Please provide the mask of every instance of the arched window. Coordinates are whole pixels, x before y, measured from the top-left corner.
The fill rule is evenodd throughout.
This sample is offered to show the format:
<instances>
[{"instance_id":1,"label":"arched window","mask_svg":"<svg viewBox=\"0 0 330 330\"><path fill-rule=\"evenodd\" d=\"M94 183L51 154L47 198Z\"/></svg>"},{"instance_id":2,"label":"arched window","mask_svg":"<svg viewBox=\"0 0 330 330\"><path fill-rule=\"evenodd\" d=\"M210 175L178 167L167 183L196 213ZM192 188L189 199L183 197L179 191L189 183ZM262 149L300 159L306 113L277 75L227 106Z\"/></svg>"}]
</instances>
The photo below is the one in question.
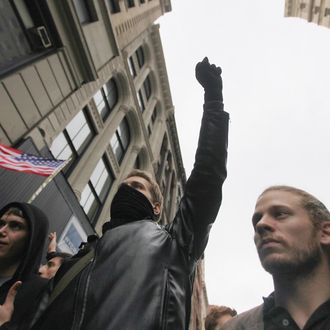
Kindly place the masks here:
<instances>
[{"instance_id":1,"label":"arched window","mask_svg":"<svg viewBox=\"0 0 330 330\"><path fill-rule=\"evenodd\" d=\"M17 1L2 0L0 3L0 32L1 36L0 59L0 74L2 74L13 71L17 66L22 64L26 65L29 61L35 62L37 54L41 54L50 49L55 47L54 41L51 34L52 24L45 10L41 11L42 7L39 0Z\"/></svg>"},{"instance_id":2,"label":"arched window","mask_svg":"<svg viewBox=\"0 0 330 330\"><path fill-rule=\"evenodd\" d=\"M156 104L154 108L149 122L147 128L149 136L152 134L152 131L154 127L158 114L158 105Z\"/></svg>"},{"instance_id":3,"label":"arched window","mask_svg":"<svg viewBox=\"0 0 330 330\"><path fill-rule=\"evenodd\" d=\"M126 4L128 8L134 7L135 5L134 0L126 0Z\"/></svg>"},{"instance_id":4,"label":"arched window","mask_svg":"<svg viewBox=\"0 0 330 330\"><path fill-rule=\"evenodd\" d=\"M124 118L121 122L119 126L114 134L111 139L111 146L114 153L119 164L121 164L121 162L128 148L130 141L131 135L130 137L130 132L128 122L126 118Z\"/></svg>"},{"instance_id":5,"label":"arched window","mask_svg":"<svg viewBox=\"0 0 330 330\"><path fill-rule=\"evenodd\" d=\"M136 51L135 53L137 58L138 63L140 68L142 68L145 62L145 60L144 51L142 46L140 46Z\"/></svg>"},{"instance_id":6,"label":"arched window","mask_svg":"<svg viewBox=\"0 0 330 330\"><path fill-rule=\"evenodd\" d=\"M75 159L76 159L83 154L92 140L95 134L91 126L88 121L88 118L84 110L78 113L69 123L66 127L54 140L50 148L51 151L54 157L58 159L67 159L72 158L71 165L73 164Z\"/></svg>"},{"instance_id":7,"label":"arched window","mask_svg":"<svg viewBox=\"0 0 330 330\"><path fill-rule=\"evenodd\" d=\"M118 88L116 83L114 79L112 78L104 85L102 87L93 97L96 107L102 118L104 122L105 121L118 102Z\"/></svg>"},{"instance_id":8,"label":"arched window","mask_svg":"<svg viewBox=\"0 0 330 330\"><path fill-rule=\"evenodd\" d=\"M137 91L137 97L140 109L143 113L146 108L146 106L150 98L152 93L152 89L150 75L148 75L143 82L143 84L141 88Z\"/></svg>"},{"instance_id":9,"label":"arched window","mask_svg":"<svg viewBox=\"0 0 330 330\"><path fill-rule=\"evenodd\" d=\"M95 167L87 184L83 190L81 196L80 203L89 218L92 223L94 223L99 212L103 206L111 187L114 180L114 177L107 162L105 157L103 156L99 161Z\"/></svg>"},{"instance_id":10,"label":"arched window","mask_svg":"<svg viewBox=\"0 0 330 330\"><path fill-rule=\"evenodd\" d=\"M75 7L79 20L81 24L85 24L93 22L98 20L95 7L93 2L85 0L73 0L73 3Z\"/></svg>"},{"instance_id":11,"label":"arched window","mask_svg":"<svg viewBox=\"0 0 330 330\"><path fill-rule=\"evenodd\" d=\"M144 51L142 46L140 46L128 59L128 63L131 75L134 77L136 77L138 73L145 63L145 56Z\"/></svg>"},{"instance_id":12,"label":"arched window","mask_svg":"<svg viewBox=\"0 0 330 330\"><path fill-rule=\"evenodd\" d=\"M116 13L120 12L119 0L109 0L107 1L110 9L111 14L112 13Z\"/></svg>"},{"instance_id":13,"label":"arched window","mask_svg":"<svg viewBox=\"0 0 330 330\"><path fill-rule=\"evenodd\" d=\"M148 75L144 81L143 83L143 87L145 92L146 99L149 100L150 97L152 92L150 76Z\"/></svg>"}]
</instances>

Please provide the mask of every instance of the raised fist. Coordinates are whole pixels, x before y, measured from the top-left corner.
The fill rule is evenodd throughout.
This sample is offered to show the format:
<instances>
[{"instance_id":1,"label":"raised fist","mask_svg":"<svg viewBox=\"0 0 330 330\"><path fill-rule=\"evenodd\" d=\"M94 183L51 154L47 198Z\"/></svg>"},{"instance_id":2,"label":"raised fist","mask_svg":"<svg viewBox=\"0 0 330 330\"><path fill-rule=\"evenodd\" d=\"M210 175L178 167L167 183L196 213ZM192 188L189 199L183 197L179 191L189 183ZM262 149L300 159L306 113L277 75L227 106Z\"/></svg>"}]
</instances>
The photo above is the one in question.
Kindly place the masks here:
<instances>
[{"instance_id":1,"label":"raised fist","mask_svg":"<svg viewBox=\"0 0 330 330\"><path fill-rule=\"evenodd\" d=\"M202 62L197 63L195 70L196 80L201 84L205 91L205 101L209 101L218 100L222 101L222 82L221 73L222 71L220 67L216 67L214 64L210 64L207 57L205 57Z\"/></svg>"}]
</instances>

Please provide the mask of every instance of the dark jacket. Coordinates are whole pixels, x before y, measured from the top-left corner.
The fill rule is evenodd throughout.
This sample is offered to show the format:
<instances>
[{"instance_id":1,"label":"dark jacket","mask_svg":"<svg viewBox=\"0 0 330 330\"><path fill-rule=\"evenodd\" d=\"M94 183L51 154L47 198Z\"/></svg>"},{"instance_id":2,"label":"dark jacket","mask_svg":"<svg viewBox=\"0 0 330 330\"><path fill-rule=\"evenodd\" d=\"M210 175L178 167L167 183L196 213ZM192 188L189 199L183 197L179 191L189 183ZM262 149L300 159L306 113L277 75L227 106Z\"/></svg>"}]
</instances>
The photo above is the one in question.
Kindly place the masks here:
<instances>
[{"instance_id":1,"label":"dark jacket","mask_svg":"<svg viewBox=\"0 0 330 330\"><path fill-rule=\"evenodd\" d=\"M0 288L0 305L4 302L8 291L12 284L18 280L22 281L22 286L20 287L16 296L14 307L14 312L11 321L6 324L6 328L15 329L20 325L24 328L29 321L31 313L31 310L35 309L34 303L36 303L38 297L45 287L47 280L42 279L38 274L43 251L44 244L48 233L48 220L45 214L38 208L31 204L14 202L6 205L5 207L0 210L0 218L10 207L17 207L22 211L28 225L29 231L29 238L25 253L15 273L12 278L3 284Z\"/></svg>"},{"instance_id":2,"label":"dark jacket","mask_svg":"<svg viewBox=\"0 0 330 330\"><path fill-rule=\"evenodd\" d=\"M151 220L146 219L125 224L108 230L98 242L96 246L96 255L92 263L87 266L55 300L41 317L33 329L43 329L128 330L181 330L188 329L190 316L190 304L196 263L201 256L206 246L211 226L217 215L222 200L222 185L226 177L227 139L228 131L228 114L223 111L221 102L209 102L204 107L204 113L194 167L186 186L184 194L173 222L163 227Z\"/></svg>"}]
</instances>

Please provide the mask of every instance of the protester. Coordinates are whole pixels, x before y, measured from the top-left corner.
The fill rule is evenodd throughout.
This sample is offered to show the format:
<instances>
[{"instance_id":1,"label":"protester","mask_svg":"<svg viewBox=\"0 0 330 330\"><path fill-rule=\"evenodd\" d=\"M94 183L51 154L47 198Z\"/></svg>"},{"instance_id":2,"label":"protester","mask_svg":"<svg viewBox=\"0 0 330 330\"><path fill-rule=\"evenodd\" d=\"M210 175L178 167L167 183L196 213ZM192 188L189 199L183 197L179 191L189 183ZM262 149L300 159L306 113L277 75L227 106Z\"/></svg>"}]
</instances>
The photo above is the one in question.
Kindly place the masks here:
<instances>
[{"instance_id":1,"label":"protester","mask_svg":"<svg viewBox=\"0 0 330 330\"><path fill-rule=\"evenodd\" d=\"M255 231L255 242L261 263L265 270L272 275L274 284L274 291L269 297L265 298L263 304L234 318L225 325L223 330L244 329L267 330L275 329L300 330L322 330L330 329L330 268L329 264L330 250L330 214L326 207L316 198L303 190L287 186L272 186L264 191L257 200L252 221Z\"/></svg>"},{"instance_id":2,"label":"protester","mask_svg":"<svg viewBox=\"0 0 330 330\"><path fill-rule=\"evenodd\" d=\"M0 210L0 305L0 321L7 326L9 326L5 321L10 320L10 327L14 329L20 325L26 326L31 318L31 312L35 307L38 298L47 283L44 279L40 278L38 274L38 269L41 260L44 244L48 229L48 221L46 215L38 208L30 204L14 202L7 205ZM15 308L13 309L12 303L15 298Z\"/></svg>"},{"instance_id":3,"label":"protester","mask_svg":"<svg viewBox=\"0 0 330 330\"><path fill-rule=\"evenodd\" d=\"M208 311L207 315L205 319L205 330L220 330L225 323L233 318L237 314L236 310L232 309L231 308L226 306L222 306L210 305L208 309Z\"/></svg>"},{"instance_id":4,"label":"protester","mask_svg":"<svg viewBox=\"0 0 330 330\"><path fill-rule=\"evenodd\" d=\"M205 89L205 102L202 123L194 168L186 185L184 194L173 222L163 227L157 223L161 212L163 199L158 185L148 173L136 170L129 174L120 186L111 206L111 221L104 226L104 233L101 239L96 243L95 256L89 264L71 280L70 284L54 299L50 297L51 303L39 318L40 307L36 315L34 329L98 329L107 330L122 329L154 330L158 329L177 330L188 329L190 316L190 304L196 264L206 246L210 229L217 215L222 199L222 185L226 177L227 139L228 131L228 114L223 111L221 69L209 64L206 58L196 66L196 78ZM55 278L54 285L60 283L66 268L61 267Z\"/></svg>"},{"instance_id":5,"label":"protester","mask_svg":"<svg viewBox=\"0 0 330 330\"><path fill-rule=\"evenodd\" d=\"M68 253L62 252L57 251L57 236L56 232L51 232L48 237L49 241L46 258L47 259L47 263L43 265L40 266L39 271L39 275L44 278L49 279L53 278L61 265L62 265L65 260L73 256L72 255Z\"/></svg>"}]
</instances>

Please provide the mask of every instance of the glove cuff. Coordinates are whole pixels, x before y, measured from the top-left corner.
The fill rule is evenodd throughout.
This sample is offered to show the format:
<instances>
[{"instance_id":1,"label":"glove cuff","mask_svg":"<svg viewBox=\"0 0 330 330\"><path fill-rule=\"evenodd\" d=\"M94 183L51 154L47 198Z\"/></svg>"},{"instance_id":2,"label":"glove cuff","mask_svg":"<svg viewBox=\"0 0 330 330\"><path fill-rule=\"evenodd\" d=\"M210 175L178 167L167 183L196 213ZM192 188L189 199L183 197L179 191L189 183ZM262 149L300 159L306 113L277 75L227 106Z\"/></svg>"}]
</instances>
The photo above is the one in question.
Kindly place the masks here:
<instances>
[{"instance_id":1,"label":"glove cuff","mask_svg":"<svg viewBox=\"0 0 330 330\"><path fill-rule=\"evenodd\" d=\"M223 101L222 91L219 89L213 89L208 88L204 90L204 100L205 102L214 101Z\"/></svg>"}]
</instances>

